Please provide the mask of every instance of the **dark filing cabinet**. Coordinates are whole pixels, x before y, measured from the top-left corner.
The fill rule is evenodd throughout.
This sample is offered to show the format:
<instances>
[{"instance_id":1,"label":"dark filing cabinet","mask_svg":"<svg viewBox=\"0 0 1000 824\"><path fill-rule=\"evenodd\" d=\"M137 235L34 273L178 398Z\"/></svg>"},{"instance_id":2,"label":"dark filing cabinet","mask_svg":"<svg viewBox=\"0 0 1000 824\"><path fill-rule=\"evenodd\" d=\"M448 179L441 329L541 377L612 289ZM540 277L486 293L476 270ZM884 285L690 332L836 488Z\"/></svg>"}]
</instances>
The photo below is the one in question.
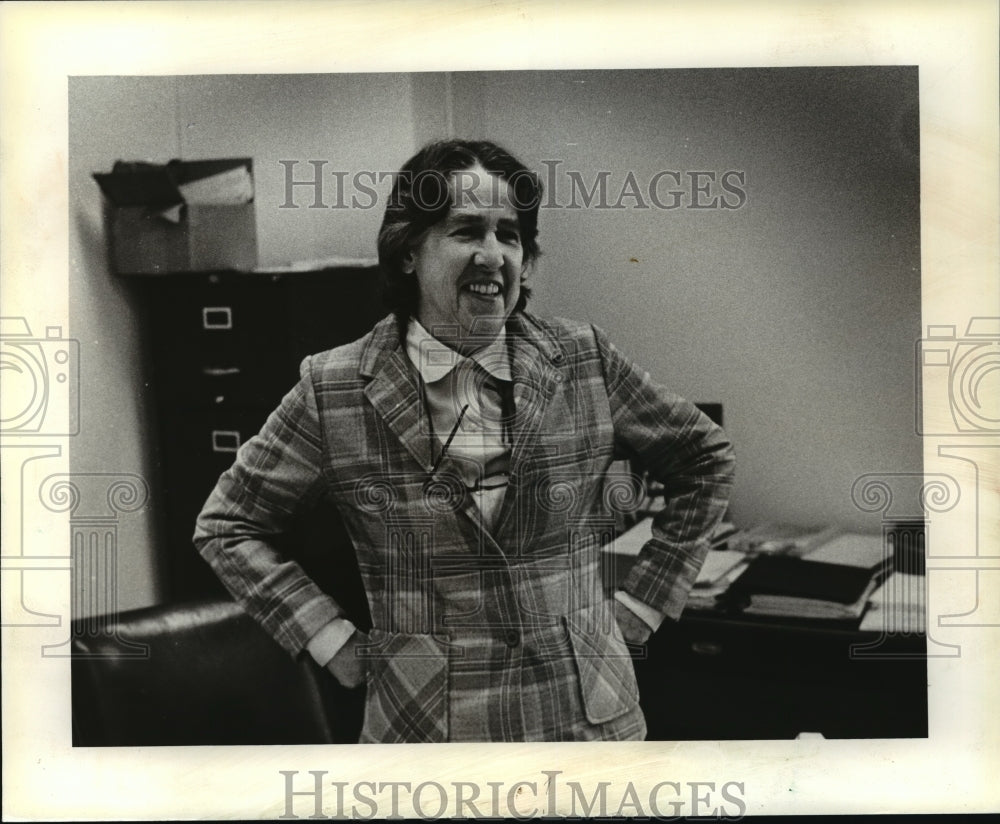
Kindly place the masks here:
<instances>
[{"instance_id":1,"label":"dark filing cabinet","mask_svg":"<svg viewBox=\"0 0 1000 824\"><path fill-rule=\"evenodd\" d=\"M303 271L190 273L130 279L143 304L152 356L152 382L156 398L158 451L161 470L168 601L180 601L221 594L223 588L192 545L195 519L221 473L231 465L238 447L257 431L297 380L301 361L307 355L353 341L367 333L384 314L377 266L356 266ZM294 550L310 573L347 603L365 608L359 592L349 592L348 576L331 574L334 569L357 569L353 551L333 510L321 507L291 540L299 544Z\"/></svg>"}]
</instances>

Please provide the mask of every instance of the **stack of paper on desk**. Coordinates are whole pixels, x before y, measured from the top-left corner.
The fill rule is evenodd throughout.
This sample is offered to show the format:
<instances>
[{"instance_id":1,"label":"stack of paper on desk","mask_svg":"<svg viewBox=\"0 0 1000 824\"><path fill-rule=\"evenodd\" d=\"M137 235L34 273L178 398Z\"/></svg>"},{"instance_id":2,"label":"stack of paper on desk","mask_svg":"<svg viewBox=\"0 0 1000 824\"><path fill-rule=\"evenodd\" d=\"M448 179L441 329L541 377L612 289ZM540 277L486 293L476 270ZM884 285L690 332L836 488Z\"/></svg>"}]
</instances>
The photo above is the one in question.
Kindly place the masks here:
<instances>
[{"instance_id":1,"label":"stack of paper on desk","mask_svg":"<svg viewBox=\"0 0 1000 824\"><path fill-rule=\"evenodd\" d=\"M704 563L700 570L694 585L697 588L710 588L724 580L728 580L728 574L733 571L735 567L746 563L746 557L743 553L733 550L709 550Z\"/></svg>"},{"instance_id":2,"label":"stack of paper on desk","mask_svg":"<svg viewBox=\"0 0 1000 824\"><path fill-rule=\"evenodd\" d=\"M692 609L714 609L723 598L724 604L749 614L822 619L856 619L863 614L873 592L886 576L891 565L881 535L842 533L839 529L824 527L805 528L770 523L733 537L731 529L716 530L721 539L715 545L734 547L729 549L715 548L709 551L686 604ZM652 536L651 519L647 518L608 544L604 549L621 562L630 562ZM625 575L627 567L623 566L616 574Z\"/></svg>"},{"instance_id":3,"label":"stack of paper on desk","mask_svg":"<svg viewBox=\"0 0 1000 824\"><path fill-rule=\"evenodd\" d=\"M885 565L881 561L869 567L784 556L760 556L753 559L745 571L729 589L727 601L747 614L826 619L852 619L860 617L885 571Z\"/></svg>"}]
</instances>

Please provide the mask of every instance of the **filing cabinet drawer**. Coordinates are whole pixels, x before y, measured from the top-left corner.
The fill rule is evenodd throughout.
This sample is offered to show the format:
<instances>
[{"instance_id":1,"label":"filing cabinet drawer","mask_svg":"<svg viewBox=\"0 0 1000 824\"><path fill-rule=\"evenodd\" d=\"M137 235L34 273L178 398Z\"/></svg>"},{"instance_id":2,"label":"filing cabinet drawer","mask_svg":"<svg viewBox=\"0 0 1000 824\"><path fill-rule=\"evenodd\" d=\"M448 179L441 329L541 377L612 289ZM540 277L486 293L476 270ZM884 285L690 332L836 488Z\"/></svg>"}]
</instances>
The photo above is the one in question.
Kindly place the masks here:
<instances>
[{"instance_id":1,"label":"filing cabinet drawer","mask_svg":"<svg viewBox=\"0 0 1000 824\"><path fill-rule=\"evenodd\" d=\"M268 368L257 361L250 361L240 358L216 362L204 357L198 364L182 364L175 360L168 361L157 371L164 376L164 386L160 387L159 395L165 407L184 407L215 408L221 406L255 407L259 406L276 407L281 399L294 385L298 379L298 369L286 363Z\"/></svg>"},{"instance_id":2,"label":"filing cabinet drawer","mask_svg":"<svg viewBox=\"0 0 1000 824\"><path fill-rule=\"evenodd\" d=\"M295 381L297 374L287 344L286 291L283 283L268 280L248 287L218 286L194 283L159 289L154 322L156 375L161 397L183 403L212 404L221 396L225 401L250 405L274 403Z\"/></svg>"},{"instance_id":3,"label":"filing cabinet drawer","mask_svg":"<svg viewBox=\"0 0 1000 824\"><path fill-rule=\"evenodd\" d=\"M248 407L221 405L215 408L174 407L174 412L164 422L167 450L164 460L168 466L171 478L195 485L202 479L209 485L203 490L205 498L221 473L231 465L240 446L258 432L273 408L269 406Z\"/></svg>"}]
</instances>

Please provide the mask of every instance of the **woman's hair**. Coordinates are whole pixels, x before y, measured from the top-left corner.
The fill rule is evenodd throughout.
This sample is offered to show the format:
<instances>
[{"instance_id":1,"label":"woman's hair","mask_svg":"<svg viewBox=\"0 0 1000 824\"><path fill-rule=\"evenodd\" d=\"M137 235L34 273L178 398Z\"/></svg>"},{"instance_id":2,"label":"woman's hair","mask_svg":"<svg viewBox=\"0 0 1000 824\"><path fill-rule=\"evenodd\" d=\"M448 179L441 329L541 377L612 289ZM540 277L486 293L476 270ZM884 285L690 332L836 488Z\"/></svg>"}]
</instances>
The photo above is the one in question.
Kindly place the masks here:
<instances>
[{"instance_id":1,"label":"woman's hair","mask_svg":"<svg viewBox=\"0 0 1000 824\"><path fill-rule=\"evenodd\" d=\"M453 173L479 166L508 184L511 203L518 216L524 265L530 265L538 256L538 213L542 195L542 185L537 176L503 148L489 141L471 141L454 139L430 143L407 161L396 177L378 236L378 257L384 285L384 301L395 315L402 331L416 311L418 296L418 278L403 271L403 260L421 241L430 228L447 217L452 201L451 177ZM524 285L514 311L522 311L530 295L530 290Z\"/></svg>"}]
</instances>

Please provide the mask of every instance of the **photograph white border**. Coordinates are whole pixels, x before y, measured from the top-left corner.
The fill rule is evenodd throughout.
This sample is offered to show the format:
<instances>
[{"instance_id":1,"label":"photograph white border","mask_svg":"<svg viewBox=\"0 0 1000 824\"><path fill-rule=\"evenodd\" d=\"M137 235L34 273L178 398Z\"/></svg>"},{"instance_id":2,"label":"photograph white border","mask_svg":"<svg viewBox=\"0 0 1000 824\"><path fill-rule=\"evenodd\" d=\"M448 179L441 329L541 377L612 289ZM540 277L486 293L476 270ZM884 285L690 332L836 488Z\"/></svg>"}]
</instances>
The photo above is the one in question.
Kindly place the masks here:
<instances>
[{"instance_id":1,"label":"photograph white border","mask_svg":"<svg viewBox=\"0 0 1000 824\"><path fill-rule=\"evenodd\" d=\"M0 6L0 164L0 264L3 316L43 317L68 328L67 78L80 75L538 69L860 65L919 65L921 135L922 329L935 324L959 326L999 305L998 50L995 2L856 2L575 3L439 2L327 3L10 3ZM619 798L630 781L645 795L658 782L742 782L747 814L882 812L980 812L1000 810L1000 717L994 704L1000 671L997 570L992 568L976 576L991 586L982 605L988 625L961 628L961 657L929 659L929 735L925 740L827 740L587 744L428 745L73 749L70 744L69 659L40 657L38 639L26 628L3 627L3 812L5 820L189 819L278 818L285 810L283 770L326 770L326 781L475 782L504 782L537 782L540 796L546 770L590 788L611 780L610 797ZM971 470L961 483L994 482L980 487L980 555L999 555L997 474ZM929 615L955 614L969 607L961 579L953 591L936 592ZM944 512L931 523L930 543L944 546L965 530ZM69 616L69 591L40 595L46 613ZM925 473L938 472L940 439L925 440ZM68 523L44 537L53 546L68 546ZM925 403L946 402L941 387L925 387ZM5 574L3 599L20 597ZM68 449L52 465L68 471Z\"/></svg>"}]
</instances>

